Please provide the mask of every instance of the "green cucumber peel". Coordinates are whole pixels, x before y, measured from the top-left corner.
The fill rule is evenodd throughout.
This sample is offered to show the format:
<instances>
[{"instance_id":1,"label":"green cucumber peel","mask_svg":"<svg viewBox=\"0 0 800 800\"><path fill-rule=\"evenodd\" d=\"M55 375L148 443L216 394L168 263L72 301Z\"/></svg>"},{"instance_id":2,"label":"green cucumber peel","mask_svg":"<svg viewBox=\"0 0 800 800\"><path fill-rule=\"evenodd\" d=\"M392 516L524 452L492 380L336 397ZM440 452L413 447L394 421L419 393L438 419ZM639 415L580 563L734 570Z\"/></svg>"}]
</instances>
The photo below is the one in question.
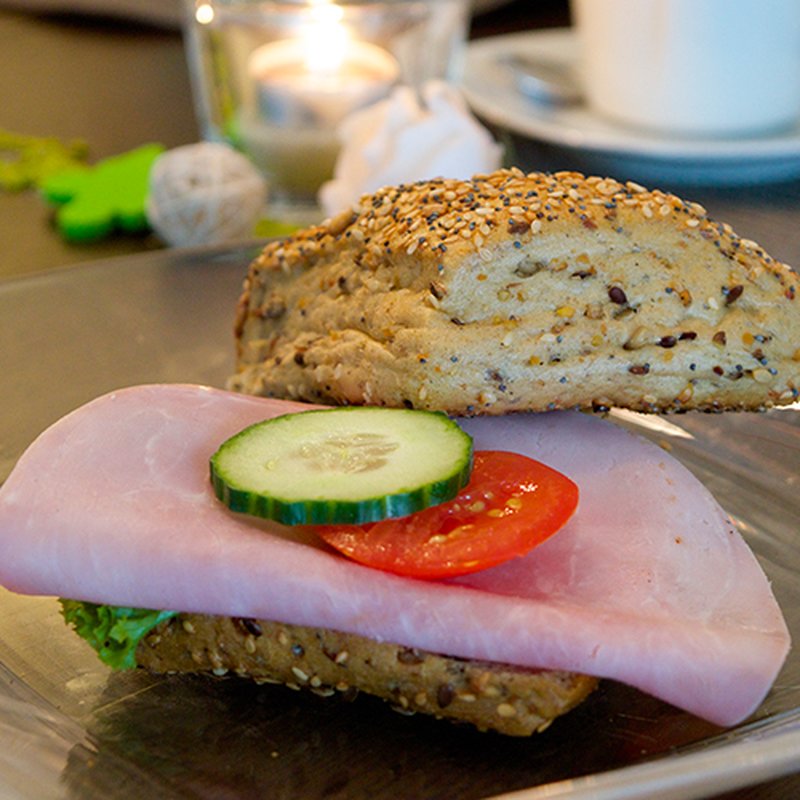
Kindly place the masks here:
<instances>
[{"instance_id":1,"label":"green cucumber peel","mask_svg":"<svg viewBox=\"0 0 800 800\"><path fill-rule=\"evenodd\" d=\"M60 603L63 617L69 626L92 646L103 662L117 670L134 669L137 665L135 655L139 643L150 631L162 622L178 614L173 611L156 611L145 609L94 604L89 602L61 599Z\"/></svg>"}]
</instances>

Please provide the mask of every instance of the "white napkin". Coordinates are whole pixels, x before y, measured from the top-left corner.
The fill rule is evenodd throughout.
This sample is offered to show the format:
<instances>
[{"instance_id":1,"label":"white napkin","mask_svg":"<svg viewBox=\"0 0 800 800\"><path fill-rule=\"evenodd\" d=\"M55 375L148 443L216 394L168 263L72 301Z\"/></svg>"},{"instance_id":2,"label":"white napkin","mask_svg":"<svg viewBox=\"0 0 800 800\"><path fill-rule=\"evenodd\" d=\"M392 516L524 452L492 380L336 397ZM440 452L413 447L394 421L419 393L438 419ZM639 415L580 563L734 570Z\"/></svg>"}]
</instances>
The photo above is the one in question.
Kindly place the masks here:
<instances>
[{"instance_id":1,"label":"white napkin","mask_svg":"<svg viewBox=\"0 0 800 800\"><path fill-rule=\"evenodd\" d=\"M439 177L465 179L477 173L493 171L501 165L502 148L472 115L459 91L454 87L441 81L434 81L423 85L420 99L410 87L397 87L388 98L349 116L342 124L339 131L342 147L335 166L334 177L320 188L318 199L325 215L332 216L358 201L361 196L385 186Z\"/></svg>"}]
</instances>

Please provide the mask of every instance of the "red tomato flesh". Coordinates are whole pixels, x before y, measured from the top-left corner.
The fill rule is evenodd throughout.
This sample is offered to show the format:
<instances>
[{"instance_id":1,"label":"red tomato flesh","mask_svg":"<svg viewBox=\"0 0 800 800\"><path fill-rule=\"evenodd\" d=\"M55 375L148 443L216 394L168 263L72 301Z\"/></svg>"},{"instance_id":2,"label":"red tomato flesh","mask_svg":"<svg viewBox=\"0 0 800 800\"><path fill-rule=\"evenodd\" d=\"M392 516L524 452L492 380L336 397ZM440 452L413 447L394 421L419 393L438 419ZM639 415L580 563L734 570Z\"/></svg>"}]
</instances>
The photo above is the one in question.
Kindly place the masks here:
<instances>
[{"instance_id":1,"label":"red tomato flesh","mask_svg":"<svg viewBox=\"0 0 800 800\"><path fill-rule=\"evenodd\" d=\"M570 479L552 468L520 454L502 451L475 451L471 481L454 500L421 511L406 517L359 525L316 526L316 533L331 546L351 559L371 567L403 575L431 579L457 576L485 569L526 553L562 528L577 508L579 489Z\"/></svg>"}]
</instances>

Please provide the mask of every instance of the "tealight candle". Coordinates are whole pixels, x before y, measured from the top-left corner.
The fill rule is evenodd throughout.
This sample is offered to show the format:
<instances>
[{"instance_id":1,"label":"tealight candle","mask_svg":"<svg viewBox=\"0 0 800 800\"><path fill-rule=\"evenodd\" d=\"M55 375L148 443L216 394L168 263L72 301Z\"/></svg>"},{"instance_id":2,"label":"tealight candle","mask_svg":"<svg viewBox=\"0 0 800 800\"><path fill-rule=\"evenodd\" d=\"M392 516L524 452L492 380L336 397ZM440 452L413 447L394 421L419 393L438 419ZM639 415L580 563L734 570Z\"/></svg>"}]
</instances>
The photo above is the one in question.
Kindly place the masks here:
<instances>
[{"instance_id":1,"label":"tealight candle","mask_svg":"<svg viewBox=\"0 0 800 800\"><path fill-rule=\"evenodd\" d=\"M322 56L314 52L312 40L298 39L269 43L255 50L250 59L249 68L256 85L259 110L263 118L279 125L312 125L318 127L333 127L350 113L386 96L399 77L399 68L395 59L384 49L366 42L352 41L345 43L340 52L322 51Z\"/></svg>"},{"instance_id":2,"label":"tealight candle","mask_svg":"<svg viewBox=\"0 0 800 800\"><path fill-rule=\"evenodd\" d=\"M399 64L389 52L375 44L352 39L344 26L334 14L342 9L332 4L321 4L306 10L308 19L299 25L296 37L267 43L253 50L248 60L248 72L255 91L255 108L240 121L240 133L248 153L264 171L295 192L313 197L319 185L331 176L339 145L337 131L338 124L351 113L388 95L399 78Z\"/></svg>"}]
</instances>

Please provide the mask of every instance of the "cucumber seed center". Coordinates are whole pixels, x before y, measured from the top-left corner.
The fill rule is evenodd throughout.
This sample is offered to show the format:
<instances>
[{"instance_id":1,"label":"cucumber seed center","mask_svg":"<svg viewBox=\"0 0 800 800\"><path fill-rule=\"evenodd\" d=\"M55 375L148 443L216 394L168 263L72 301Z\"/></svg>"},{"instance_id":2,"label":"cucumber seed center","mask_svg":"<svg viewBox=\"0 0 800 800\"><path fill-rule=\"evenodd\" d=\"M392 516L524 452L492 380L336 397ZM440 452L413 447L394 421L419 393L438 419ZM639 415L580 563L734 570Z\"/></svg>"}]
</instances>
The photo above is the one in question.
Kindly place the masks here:
<instances>
[{"instance_id":1,"label":"cucumber seed center","mask_svg":"<svg viewBox=\"0 0 800 800\"><path fill-rule=\"evenodd\" d=\"M343 434L333 435L317 440L304 443L298 451L299 456L308 461L310 466L320 471L350 474L368 472L385 466L391 453L398 449L398 443L380 433L357 433L349 435Z\"/></svg>"}]
</instances>

